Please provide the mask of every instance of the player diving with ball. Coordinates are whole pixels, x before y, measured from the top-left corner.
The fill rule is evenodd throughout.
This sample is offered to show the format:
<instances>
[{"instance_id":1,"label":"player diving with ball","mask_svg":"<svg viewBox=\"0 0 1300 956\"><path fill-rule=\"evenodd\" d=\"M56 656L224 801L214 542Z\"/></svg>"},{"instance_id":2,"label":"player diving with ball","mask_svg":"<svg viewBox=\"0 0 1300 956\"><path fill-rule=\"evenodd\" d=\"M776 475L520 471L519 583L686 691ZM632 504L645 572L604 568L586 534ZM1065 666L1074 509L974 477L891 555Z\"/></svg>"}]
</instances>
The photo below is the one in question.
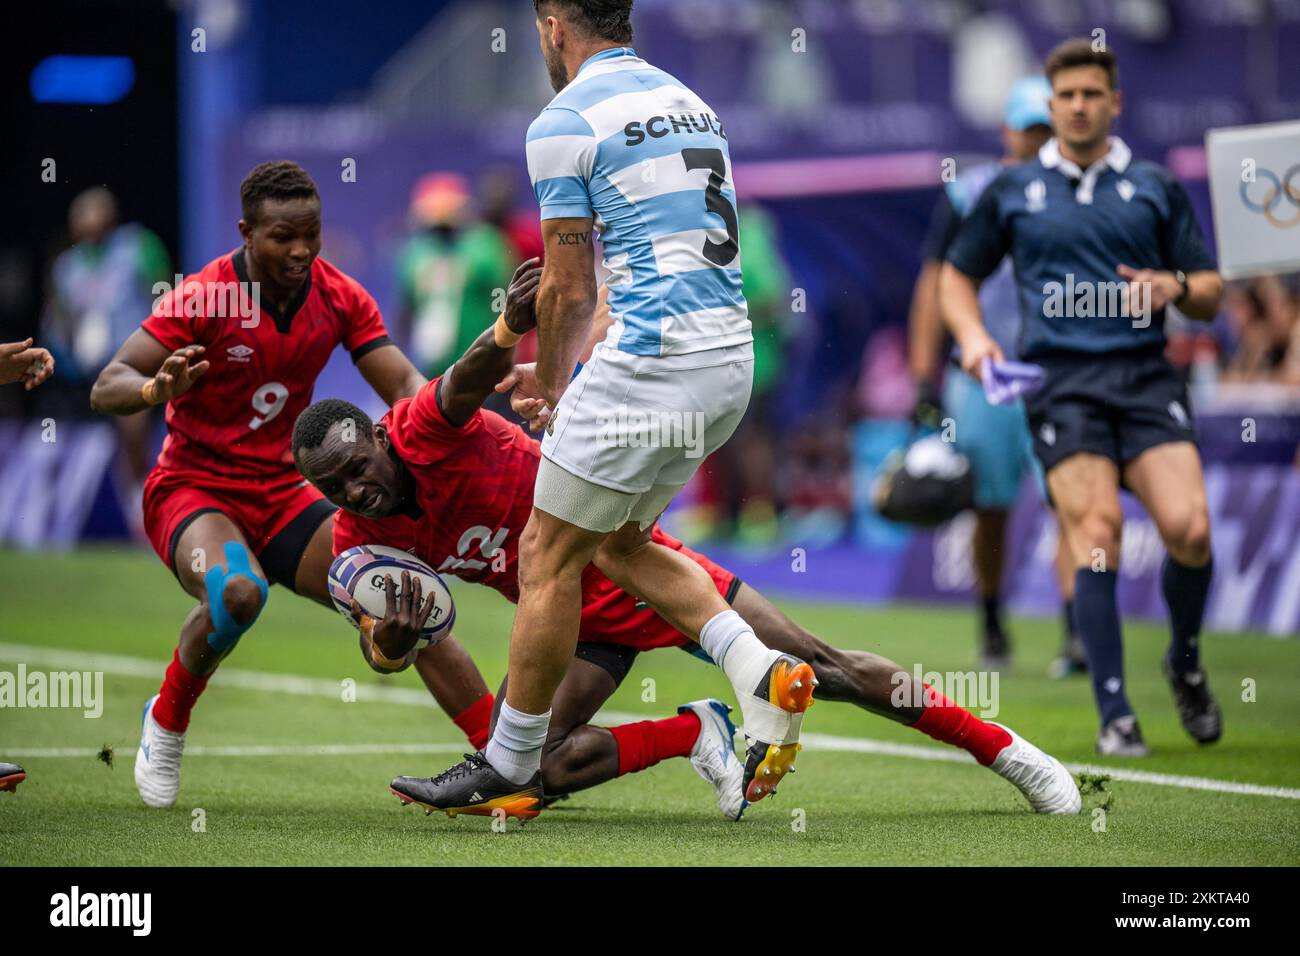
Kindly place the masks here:
<instances>
[{"instance_id":1,"label":"player diving with ball","mask_svg":"<svg viewBox=\"0 0 1300 956\"><path fill-rule=\"evenodd\" d=\"M375 423L352 404L332 398L314 403L298 418L293 431L293 457L304 476L341 510L334 524L334 553L361 545L384 545L412 552L432 568L494 589L516 603L520 535L529 520L541 448L525 429L480 406L494 390L504 390L527 371L514 366L514 345L529 326L501 317L449 369ZM454 813L536 816L544 799L584 789L675 756L685 757L714 789L722 815L738 820L747 805L742 766L733 749L729 707L715 699L683 704L676 716L605 729L590 722L623 680L639 651L677 646L705 656L696 644L590 563L583 573L579 642L557 692L541 765L541 785L519 795L462 806L443 806L429 795L440 779L398 776L391 788L405 802ZM811 664L821 699L849 702L962 749L1019 788L1038 813L1078 813L1081 805L1079 790L1065 766L1006 727L981 719L926 685L918 687L899 665L874 653L834 648L804 629L732 573L668 535L655 524L652 539L695 563L709 576L720 597L751 623L762 644ZM367 661L378 671L399 671L430 650L414 651L427 609L404 580L392 609L381 621L355 612ZM539 425L546 420L533 399L515 396L514 408ZM788 768L780 767L754 781L770 795ZM476 671L442 675L449 682L478 680ZM597 326L610 321L601 290ZM481 751L466 758L470 765L485 761ZM458 656L449 666L473 668Z\"/></svg>"}]
</instances>

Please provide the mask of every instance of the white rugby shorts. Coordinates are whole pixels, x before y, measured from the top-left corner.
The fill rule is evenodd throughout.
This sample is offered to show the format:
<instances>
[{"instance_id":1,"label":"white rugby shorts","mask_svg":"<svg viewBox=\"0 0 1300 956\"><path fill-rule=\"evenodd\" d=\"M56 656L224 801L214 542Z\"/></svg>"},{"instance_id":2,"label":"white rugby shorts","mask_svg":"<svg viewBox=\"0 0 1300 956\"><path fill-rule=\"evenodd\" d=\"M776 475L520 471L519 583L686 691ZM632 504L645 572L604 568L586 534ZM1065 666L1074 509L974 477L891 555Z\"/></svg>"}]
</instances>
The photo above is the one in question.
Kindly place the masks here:
<instances>
[{"instance_id":1,"label":"white rugby shorts","mask_svg":"<svg viewBox=\"0 0 1300 956\"><path fill-rule=\"evenodd\" d=\"M751 393L754 361L752 342L672 356L646 356L620 351L601 343L565 392L546 430L534 498L536 508L590 531L609 532L635 519L643 530L651 525L706 458L731 436L746 411Z\"/></svg>"}]
</instances>

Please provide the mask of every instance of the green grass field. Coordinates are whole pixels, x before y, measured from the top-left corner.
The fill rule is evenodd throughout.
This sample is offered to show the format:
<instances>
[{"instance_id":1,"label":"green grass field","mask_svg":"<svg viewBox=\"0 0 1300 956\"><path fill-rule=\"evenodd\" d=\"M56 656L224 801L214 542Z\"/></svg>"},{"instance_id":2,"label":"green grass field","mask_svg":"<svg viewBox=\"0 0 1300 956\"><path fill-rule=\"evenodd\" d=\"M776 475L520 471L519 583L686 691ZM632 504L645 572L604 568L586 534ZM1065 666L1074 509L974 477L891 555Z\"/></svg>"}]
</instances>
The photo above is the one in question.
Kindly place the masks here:
<instances>
[{"instance_id":1,"label":"green grass field","mask_svg":"<svg viewBox=\"0 0 1300 956\"><path fill-rule=\"evenodd\" d=\"M1056 621L1015 619L1016 667L1002 677L999 719L1069 763L1285 788L1290 795L1235 793L1111 778L1109 796L1088 796L1080 818L1038 818L1008 784L975 764L849 750L859 739L947 750L927 737L845 705L823 702L808 714L804 733L840 737L832 749L811 741L778 797L753 806L739 825L720 819L709 789L681 759L582 793L522 828L514 821L500 834L484 818L447 819L400 807L385 785L396 773L433 774L457 759L464 738L430 701L413 671L386 679L364 667L350 629L334 614L279 590L195 710L177 807L169 811L146 810L135 793L132 772L141 705L155 692L190 602L153 557L134 550L90 550L70 555L0 554L0 671L104 669L104 714L95 720L68 709L0 709L0 760L20 761L30 775L15 794L0 794L0 863L8 865L737 864L875 864L1215 865L1293 864L1300 854L1300 656L1295 643L1250 635L1207 635L1204 654L1225 715L1225 739L1201 750L1182 733L1157 664L1165 636L1160 626L1127 625L1129 689L1154 755L1145 761L1102 760L1093 754L1094 712L1085 680L1051 681L1045 671L1059 640ZM779 602L793 617L835 644L872 650L940 672L972 668L975 621L964 611ZM669 715L679 703L705 696L731 697L722 674L678 651L643 654L609 710L645 718ZM512 608L485 588L458 587L458 633L494 687L503 673ZM270 755L223 755L220 748L267 747ZM1242 682L1255 681L1257 701L1242 702ZM1103 833L1089 808L1108 802ZM354 679L358 700L345 703L342 687ZM111 768L95 756L105 746L116 753ZM88 655L112 655L91 665Z\"/></svg>"}]
</instances>

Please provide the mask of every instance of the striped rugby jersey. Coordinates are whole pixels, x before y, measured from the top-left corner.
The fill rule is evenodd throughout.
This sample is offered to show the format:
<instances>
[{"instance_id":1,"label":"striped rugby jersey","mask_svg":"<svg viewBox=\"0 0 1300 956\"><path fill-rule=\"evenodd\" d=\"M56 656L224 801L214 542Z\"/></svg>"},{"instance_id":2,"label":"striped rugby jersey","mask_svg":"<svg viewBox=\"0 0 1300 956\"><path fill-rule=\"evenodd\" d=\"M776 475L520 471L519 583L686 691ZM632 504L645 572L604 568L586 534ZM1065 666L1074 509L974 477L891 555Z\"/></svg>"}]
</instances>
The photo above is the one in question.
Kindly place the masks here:
<instances>
[{"instance_id":1,"label":"striped rugby jersey","mask_svg":"<svg viewBox=\"0 0 1300 956\"><path fill-rule=\"evenodd\" d=\"M615 321L605 344L638 355L676 355L751 342L752 333L741 285L741 259L737 236L736 200L727 140L718 118L702 100L673 77L638 58L632 48L607 49L592 56L531 125L527 137L527 163L543 219L592 217L603 242L609 305Z\"/></svg>"}]
</instances>

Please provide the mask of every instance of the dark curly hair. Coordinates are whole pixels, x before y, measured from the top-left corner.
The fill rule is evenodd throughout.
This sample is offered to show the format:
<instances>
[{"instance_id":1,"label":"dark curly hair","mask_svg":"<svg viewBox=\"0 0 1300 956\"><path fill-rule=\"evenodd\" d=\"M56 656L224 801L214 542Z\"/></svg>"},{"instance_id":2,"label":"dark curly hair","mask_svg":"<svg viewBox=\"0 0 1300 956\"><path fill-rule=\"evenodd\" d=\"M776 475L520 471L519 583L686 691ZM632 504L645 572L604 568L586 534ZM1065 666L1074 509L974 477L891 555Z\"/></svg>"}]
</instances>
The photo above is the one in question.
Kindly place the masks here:
<instances>
[{"instance_id":1,"label":"dark curly hair","mask_svg":"<svg viewBox=\"0 0 1300 956\"><path fill-rule=\"evenodd\" d=\"M289 160L277 160L262 163L254 167L241 182L240 191L242 216L248 222L254 222L261 204L266 200L320 199L316 185L311 177L303 167Z\"/></svg>"},{"instance_id":2,"label":"dark curly hair","mask_svg":"<svg viewBox=\"0 0 1300 956\"><path fill-rule=\"evenodd\" d=\"M631 43L633 35L630 18L634 0L534 0L535 10L540 20L544 6L558 8L588 36L626 45Z\"/></svg>"},{"instance_id":3,"label":"dark curly hair","mask_svg":"<svg viewBox=\"0 0 1300 956\"><path fill-rule=\"evenodd\" d=\"M374 431L372 421L366 413L356 406L344 400L331 398L315 402L301 413L295 422L292 439L292 451L296 460L300 450L320 448L331 426L340 421L353 420L359 436L368 439L372 438Z\"/></svg>"}]
</instances>

